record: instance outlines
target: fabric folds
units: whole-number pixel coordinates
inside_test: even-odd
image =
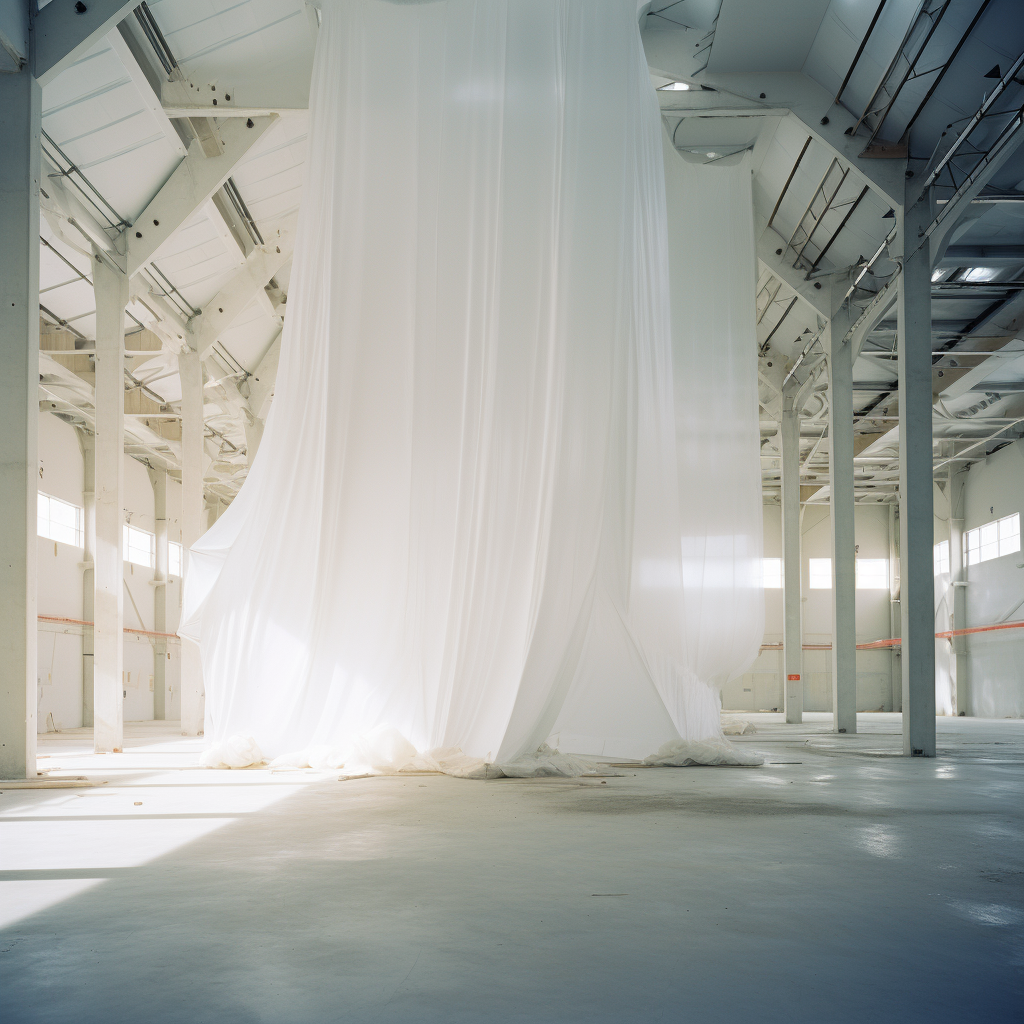
[[[473,778],[472,764],[559,770],[546,740],[571,753],[643,756],[669,742],[721,740],[717,686],[746,667],[760,645],[760,508],[753,302],[753,248],[749,192],[713,261],[733,260],[749,278],[741,294],[715,293],[716,313],[693,314],[708,298],[686,285],[696,241],[668,233],[661,125],[637,29],[635,0],[444,0],[412,4],[373,0],[325,0],[311,92],[310,151],[273,409],[250,475],[235,502],[190,552],[182,633],[202,644],[208,738],[251,737],[269,757],[314,749],[353,750],[386,730],[423,756],[435,750]],[[737,423],[710,407],[710,389],[735,385]],[[685,205],[694,182],[670,176],[669,202]],[[743,178],[730,167],[722,196],[743,194]]]

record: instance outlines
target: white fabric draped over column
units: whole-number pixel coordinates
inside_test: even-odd
[[[761,640],[760,512],[750,187],[711,262],[735,261],[741,269],[699,295],[685,279],[708,237],[673,237],[672,301],[700,306],[671,313],[661,124],[637,29],[635,0],[443,0],[423,3],[325,0],[311,93],[310,151],[273,411],[248,479],[237,499],[194,548],[182,631],[202,642],[209,738],[250,735],[270,756],[320,746],[331,763],[409,760],[415,750],[460,749],[469,761],[511,765],[558,733],[585,739],[579,753],[642,754],[665,742],[711,741],[700,760],[733,759],[720,737],[717,685],[746,667]],[[573,709],[626,709],[599,737]],[[717,183],[723,202],[744,194],[733,167]],[[673,203],[704,202],[683,193],[705,182],[673,184]],[[724,388],[736,386],[705,422],[689,434]]]

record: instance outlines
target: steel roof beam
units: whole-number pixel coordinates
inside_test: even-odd
[[[201,358],[206,358],[220,336],[258,295],[291,258],[295,237],[290,229],[282,231],[278,238],[270,240],[266,246],[254,249],[246,259],[244,264],[206,305],[202,313],[191,325],[196,339],[196,346]]]
[[[717,91],[672,92],[671,97],[672,113],[683,116],[725,116],[725,108],[737,107],[747,116],[757,114],[777,116],[784,111],[800,122],[812,137],[848,165],[859,180],[870,187],[890,206],[897,207],[903,203],[905,160],[881,160],[861,157],[862,141],[845,134],[847,128],[852,128],[857,118],[842,107],[833,105],[833,96],[816,82],[799,72],[729,72],[702,74],[701,82]],[[674,73],[671,68],[664,67],[664,55],[660,63],[665,72]],[[712,114],[701,109],[712,105],[716,108]],[[679,63],[688,55],[679,53]]]
[[[773,228],[766,227],[759,237],[757,244],[757,256],[762,265],[792,290],[805,303],[809,310],[826,319],[831,313],[827,291],[814,285],[821,283],[806,281],[804,272],[793,267],[792,262],[787,259],[787,241]]]
[[[990,244],[972,245],[949,245],[937,265],[941,267],[979,267],[1002,268],[1024,263],[1024,245],[994,245]]]
[[[121,0],[90,0],[81,4],[82,12],[77,11],[76,0],[52,0],[36,13],[33,24],[34,42],[34,76],[44,87],[94,46],[135,8],[138,0],[126,3]]]
[[[238,164],[276,120],[276,115],[248,122],[230,121],[219,127],[224,148],[222,155],[206,157],[197,142],[189,147],[188,153],[133,225],[124,232],[128,245],[128,275],[132,276],[155,256],[157,252],[213,195],[223,184]]]

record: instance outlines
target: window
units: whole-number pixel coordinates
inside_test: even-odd
[[[855,563],[856,575],[856,589],[889,589],[888,570],[888,559],[857,558]]]
[[[83,547],[83,512],[82,508],[54,497],[38,492],[37,507],[37,535],[76,547]]]
[[[169,542],[168,547],[168,575],[182,577],[182,567],[183,549],[181,543]]]
[[[942,541],[934,546],[934,575],[949,574],[950,570],[949,555],[949,541]]]
[[[975,267],[966,271],[963,276],[962,280],[966,282],[975,283],[980,283],[992,281],[999,275],[999,268],[983,267]]]
[[[975,564],[1020,551],[1020,521],[1018,512],[995,521],[965,532],[963,539],[964,560],[966,565]]]
[[[762,571],[763,585],[764,589],[782,589],[783,585],[782,568],[782,562],[781,558],[764,558]]]
[[[154,556],[155,538],[152,534],[129,525],[125,523],[123,537],[123,560],[152,569],[155,561]]]
[[[677,81],[661,86],[658,91],[688,91],[692,88],[688,83]]]
[[[810,558],[809,563],[809,583],[810,589],[831,589],[832,583],[831,558]]]

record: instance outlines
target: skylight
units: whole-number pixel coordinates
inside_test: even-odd
[[[965,272],[963,279],[965,282],[976,283],[993,281],[999,272],[998,268],[986,267],[974,267]]]

